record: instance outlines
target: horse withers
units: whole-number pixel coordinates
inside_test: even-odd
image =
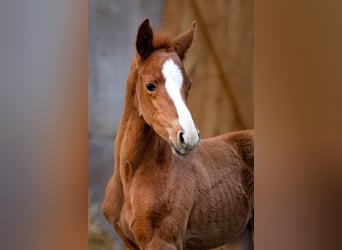
[[[139,27],[136,42],[136,53],[132,62],[127,82],[124,110],[115,140],[115,170],[108,183],[102,208],[104,214],[123,241],[124,249],[144,249],[148,250],[163,249],[210,249],[226,244],[235,247],[234,249],[252,249],[254,177],[254,130],[248,130],[229,133],[212,138],[200,140],[200,133],[193,120],[187,105],[187,99],[192,83],[183,66],[183,59],[192,42],[196,26],[195,21],[189,29],[172,40],[162,32],[154,35],[147,18]]]

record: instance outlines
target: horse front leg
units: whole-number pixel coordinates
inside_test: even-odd
[[[112,225],[114,230],[122,240],[123,242],[123,249],[126,250],[139,250],[139,248],[125,236],[121,229],[118,225]]]
[[[137,220],[131,225],[131,229],[137,242],[136,242],[140,249],[145,250],[183,250],[183,230],[179,228],[180,223],[160,223],[157,227],[153,227],[151,222],[148,217],[142,220]]]
[[[148,250],[181,250],[183,249],[181,245],[182,244],[170,243],[169,243],[162,239],[158,237],[153,237],[151,241],[146,245],[145,249]]]
[[[106,188],[105,196],[102,205],[102,211],[105,217],[112,226],[114,230],[123,241],[123,246],[125,250],[140,250],[137,246],[128,239],[122,231],[118,224],[123,203],[123,193],[121,183],[119,177],[119,172],[117,168],[114,173],[110,179]]]

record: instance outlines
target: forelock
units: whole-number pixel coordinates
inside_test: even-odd
[[[158,31],[154,37],[153,40],[153,46],[155,50],[164,48],[165,49],[171,49],[171,39],[169,34],[164,31]]]

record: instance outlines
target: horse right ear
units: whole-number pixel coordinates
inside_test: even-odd
[[[187,51],[191,45],[195,34],[196,27],[196,23],[194,20],[190,28],[185,32],[181,34],[177,37],[175,39],[172,43],[172,46],[175,50],[181,59],[183,60]]]
[[[151,28],[149,23],[149,19],[145,19],[139,27],[138,30],[137,34],[136,47],[138,54],[144,59],[148,57],[152,52],[154,48],[153,47],[152,40],[153,42],[153,33],[152,28]]]

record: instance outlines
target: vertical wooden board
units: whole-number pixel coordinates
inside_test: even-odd
[[[200,16],[202,16],[203,22],[207,28],[208,37],[212,40],[213,50],[217,54],[218,60],[223,69],[225,81],[221,84],[228,85],[235,99],[245,127],[253,127],[253,89],[252,82],[253,42],[253,28],[252,1],[246,0],[234,1],[215,1],[215,5],[212,1],[196,1],[197,10]],[[214,15],[209,14],[214,12]]]
[[[195,121],[201,132],[203,137],[207,137],[253,126],[252,54],[251,23],[252,17],[244,17],[244,15],[251,15],[251,1],[229,1],[221,0],[213,1],[207,0],[197,1],[165,0],[164,26],[174,37],[187,29],[193,20],[197,20],[198,26],[195,39],[185,61],[185,66],[194,83],[189,99],[189,105]]]
[[[194,84],[193,88],[192,88],[189,100],[189,107],[193,115],[195,121],[201,132],[203,138],[223,133],[231,130],[238,129],[234,126],[235,122],[234,114],[221,86],[217,73],[212,61],[210,53],[206,54],[204,52],[201,56],[203,56],[207,59],[202,63],[200,62],[192,76]]]

